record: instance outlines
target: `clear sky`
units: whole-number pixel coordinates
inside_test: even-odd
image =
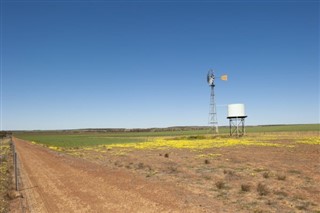
[[[273,124],[319,123],[319,1],[170,1],[52,1],[29,1],[1,0],[1,129],[6,130],[27,129],[113,128],[117,127],[130,128],[163,127],[181,125],[208,125],[210,89],[206,81],[207,71],[212,67],[217,75],[228,74],[229,78],[228,82],[216,81],[216,99],[219,125],[227,125],[227,104],[245,103],[248,125]]]

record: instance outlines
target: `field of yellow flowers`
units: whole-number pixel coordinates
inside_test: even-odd
[[[119,150],[154,150],[177,149],[202,150],[213,148],[218,148],[238,146],[249,146],[272,147],[282,147],[293,148],[299,144],[320,145],[320,138],[317,136],[292,135],[258,135],[248,136],[237,138],[228,137],[224,136],[220,137],[214,137],[210,136],[197,138],[189,137],[175,137],[177,138],[164,137],[148,138],[147,141],[141,142],[117,143],[105,145],[89,146],[85,146],[80,148],[74,149],[67,149],[62,147],[54,146],[49,146],[49,148],[53,150],[60,151],[66,150],[78,152],[81,150],[91,150],[104,153],[108,150],[116,149]]]

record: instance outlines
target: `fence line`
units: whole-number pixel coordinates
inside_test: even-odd
[[[19,156],[16,151],[16,147],[11,136],[11,143],[13,159],[14,171],[15,187],[16,191],[20,193],[21,195],[19,198],[20,202],[20,208],[22,213],[25,213],[28,208],[28,202],[26,197],[22,196],[21,191],[20,192],[22,182],[20,168],[21,163],[19,157]],[[25,199],[25,202],[22,200]],[[28,211],[31,212],[33,211]]]

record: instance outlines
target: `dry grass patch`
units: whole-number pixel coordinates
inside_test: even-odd
[[[295,174],[302,174],[302,172],[297,170],[288,170],[288,173]]]
[[[288,195],[289,194],[283,191],[276,191],[273,193],[281,197],[287,197]]]
[[[226,189],[226,183],[222,180],[220,180],[215,183],[215,184],[218,189]]]
[[[9,212],[9,199],[11,199],[9,195],[11,191],[9,190],[13,189],[13,178],[12,180],[13,173],[12,152],[10,147],[9,140],[5,140],[1,141],[0,150],[0,213],[4,213]]]
[[[168,173],[172,174],[173,173],[177,173],[178,172],[178,168],[175,166],[168,166],[167,171],[168,169]]]

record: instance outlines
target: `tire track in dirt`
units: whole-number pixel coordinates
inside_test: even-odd
[[[206,210],[201,208],[196,199],[190,204],[185,202],[187,197],[192,201],[192,197],[189,192],[176,186],[158,182],[149,182],[126,171],[117,171],[97,165],[93,163],[63,155],[19,139],[14,138],[14,142],[20,159],[23,173],[24,193],[29,200],[28,201],[32,208],[33,212],[135,212],[202,212]]]

